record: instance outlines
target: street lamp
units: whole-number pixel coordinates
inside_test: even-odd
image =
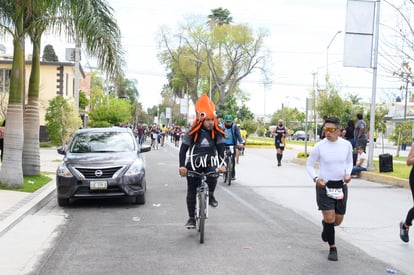
[[[329,52],[329,48],[330,46],[333,42],[338,34],[339,34],[343,31],[337,31],[330,41],[328,45],[327,44],[326,53],[326,79],[325,79],[327,83],[328,73],[328,68],[329,64],[328,62]]]

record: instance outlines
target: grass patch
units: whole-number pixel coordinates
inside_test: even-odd
[[[384,172],[379,172],[379,161],[375,160],[372,162],[374,162],[375,170],[369,171],[370,172],[378,174],[380,174],[392,176],[404,179],[408,179],[409,177],[410,172],[412,168],[412,167],[405,164],[393,162],[393,172],[389,172],[383,173]]]
[[[248,137],[246,144],[247,145],[253,145],[274,146],[275,142],[273,138],[267,137],[260,137],[255,136],[251,137]],[[304,141],[288,140],[287,140],[286,144],[289,145],[289,144],[304,145]],[[316,141],[308,141],[307,144],[309,146],[314,146],[315,142]]]
[[[57,147],[54,145],[50,142],[40,142],[39,147],[42,148],[48,148]]]
[[[22,187],[18,188],[13,188],[7,187],[0,185],[0,189],[3,190],[8,190],[24,192],[32,193],[39,189],[48,183],[53,179],[45,174],[41,174],[37,176],[24,176],[24,182]]]
[[[257,146],[259,145],[270,146],[274,145],[274,140],[272,138],[264,137],[249,137],[246,142],[246,145],[253,145]]]

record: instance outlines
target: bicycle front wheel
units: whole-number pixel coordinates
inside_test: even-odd
[[[227,182],[229,186],[231,185],[232,177],[233,165],[234,165],[231,158],[230,160],[229,158],[228,164],[226,169],[228,170],[226,172]]]
[[[206,210],[205,208],[207,207],[206,202],[206,198],[205,193],[202,193],[200,197],[199,218],[199,225],[200,239],[200,243],[204,243],[205,227],[206,214]]]

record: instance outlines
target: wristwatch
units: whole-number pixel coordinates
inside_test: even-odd
[[[317,183],[318,177],[314,177],[313,180],[316,184],[316,181]]]

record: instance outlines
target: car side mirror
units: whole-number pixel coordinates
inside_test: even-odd
[[[141,147],[139,151],[141,153],[148,152],[152,149],[151,148],[150,146],[144,146],[146,147]]]
[[[57,150],[58,154],[65,155],[66,151],[65,153],[65,148],[64,147],[61,147],[57,148]]]

